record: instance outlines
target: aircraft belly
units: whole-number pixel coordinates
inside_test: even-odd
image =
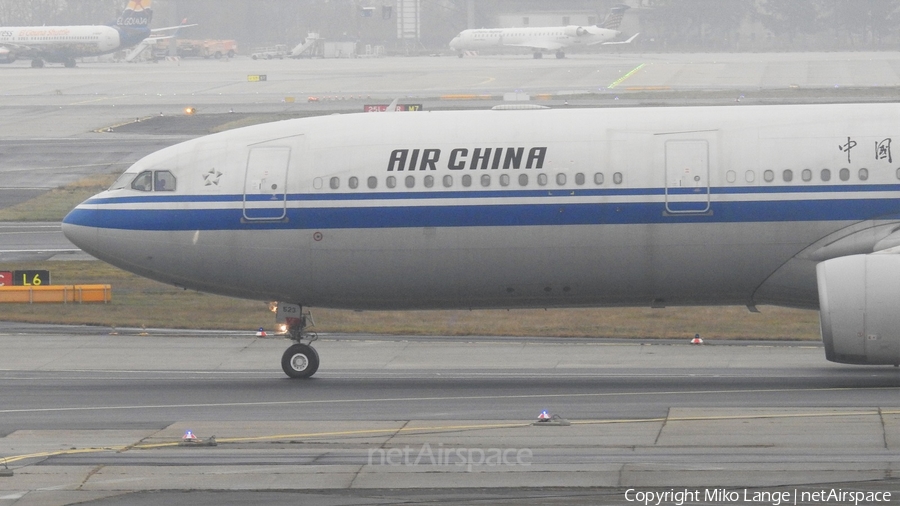
[[[755,289],[783,264],[823,233],[808,223],[747,223],[701,224],[669,224],[467,227],[295,230],[128,231],[100,228],[98,251],[110,251],[107,245],[116,244],[116,257],[97,255],[103,260],[154,279],[184,287],[249,299],[294,301],[311,306],[362,309],[625,306],[751,303]],[[784,289],[799,293],[816,292],[815,271],[794,276]]]

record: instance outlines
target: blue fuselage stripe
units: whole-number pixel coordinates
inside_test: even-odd
[[[623,196],[638,197],[699,194],[722,195],[810,194],[821,193],[840,195],[851,193],[900,192],[900,184],[874,184],[870,185],[815,185],[811,186],[737,187],[689,188],[611,188],[607,189],[553,188],[526,190],[409,191],[329,193],[276,195],[278,199],[284,199],[290,202],[315,201],[407,200],[462,199],[511,199],[553,197],[619,197]],[[156,192],[138,196],[91,198],[84,204],[180,203],[196,203],[262,201],[272,200],[272,195],[266,194],[254,195],[232,194],[208,195],[181,195]]]
[[[668,213],[664,202],[640,203],[571,203],[475,204],[470,201],[465,205],[393,206],[287,208],[285,218],[280,220],[245,220],[242,208],[217,209],[170,209],[76,208],[65,219],[65,223],[102,228],[157,231],[198,230],[296,229],[525,226],[558,225],[697,223],[718,223],[810,221],[860,221],[874,219],[893,219],[900,216],[900,199],[881,198],[877,199],[838,199],[711,202],[708,213]],[[281,208],[267,211],[281,217]]]

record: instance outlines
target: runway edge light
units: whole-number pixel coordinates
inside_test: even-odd
[[[543,410],[539,415],[538,420],[531,425],[538,426],[570,426],[571,424],[568,420],[563,418],[556,414],[550,414],[547,410]]]
[[[699,334],[695,334],[695,337],[691,340],[691,344],[703,344],[703,340],[701,339]]]

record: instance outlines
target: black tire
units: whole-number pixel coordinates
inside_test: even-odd
[[[535,52],[533,56],[535,60],[536,59],[542,59],[543,55],[543,54],[539,52]]]
[[[310,346],[301,343],[297,343],[289,347],[283,355],[281,363],[283,370],[288,377],[295,378],[309,378],[316,372],[319,366],[319,358],[315,349]]]
[[[214,58],[217,59],[221,59],[223,55],[222,55],[221,51],[216,51],[214,55]]]
[[[564,52],[560,51],[559,50],[556,54],[556,58],[558,59],[562,59],[566,57],[565,56]]]
[[[229,50],[227,54],[228,58],[233,58],[235,55],[235,51],[233,50]]]

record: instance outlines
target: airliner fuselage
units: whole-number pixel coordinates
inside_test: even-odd
[[[96,25],[90,26],[44,26],[22,27],[0,27],[0,45],[19,47],[18,56],[27,57],[33,54],[39,54],[51,61],[63,61],[68,58],[103,55],[117,50],[123,46],[120,36],[120,32],[112,26]]]
[[[168,148],[140,160],[109,190],[79,205],[64,221],[64,230],[73,242],[99,259],[166,283],[231,296],[311,306],[368,309],[483,308],[725,304],[770,304],[819,308],[824,281],[816,266],[835,258],[886,252],[900,243],[900,171],[890,152],[900,106],[893,104],[848,105],[747,106],[356,114],[283,121],[216,134]]]

